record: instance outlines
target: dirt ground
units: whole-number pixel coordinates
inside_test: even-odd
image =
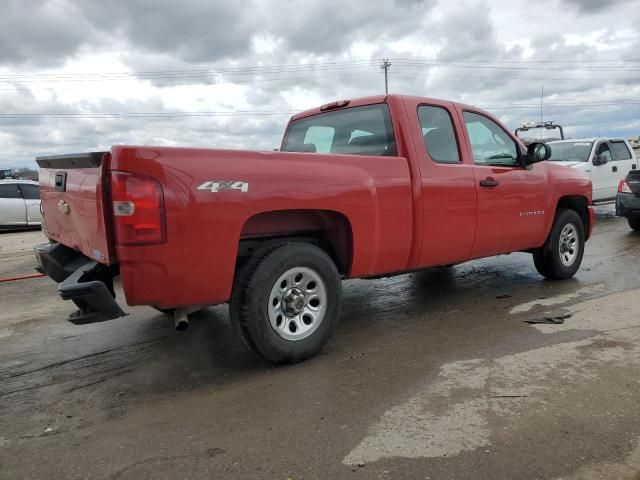
[[[249,354],[231,330],[225,305],[193,315],[190,329],[177,333],[169,319],[149,308],[128,308],[129,317],[79,328],[64,321],[74,306],[57,298],[56,285],[46,277],[0,284],[0,478],[5,479],[416,479],[640,479],[640,235],[630,231],[625,220],[612,217],[612,207],[599,207],[593,238],[588,243],[582,268],[574,279],[560,282],[544,281],[535,271],[529,254],[515,254],[380,280],[346,282],[343,314],[336,335],[320,356],[302,364],[276,368]],[[0,278],[33,273],[32,245],[44,239],[40,232],[0,234]],[[569,314],[562,324],[529,324],[524,321]]]

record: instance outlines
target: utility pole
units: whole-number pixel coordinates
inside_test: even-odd
[[[385,86],[385,94],[388,94],[388,72],[390,65],[391,67],[391,62],[387,59],[383,59],[382,66],[381,64],[381,69],[384,70]]]
[[[542,81],[541,85],[541,89],[540,106],[540,122],[542,125],[543,121],[543,110],[544,90],[544,85]],[[540,140],[542,140],[543,133],[541,129],[540,132]]]

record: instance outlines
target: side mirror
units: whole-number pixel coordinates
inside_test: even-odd
[[[605,165],[608,161],[607,157],[603,155],[599,155],[599,154],[593,158],[593,162],[592,162],[594,166],[598,166]]]
[[[548,160],[551,156],[552,152],[550,146],[544,143],[539,142],[535,142],[528,145],[527,148],[528,163],[531,164],[540,162]]]

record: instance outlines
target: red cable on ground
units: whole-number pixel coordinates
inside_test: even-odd
[[[15,277],[4,278],[0,278],[0,283],[2,283],[16,281],[28,279],[37,278],[46,276],[45,274],[37,273],[38,274],[33,274]]]

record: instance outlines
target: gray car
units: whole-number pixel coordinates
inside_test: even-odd
[[[40,227],[42,220],[42,215],[40,209],[40,196],[38,183],[30,180],[24,180],[9,179],[5,180],[0,180],[0,229],[15,229]]]

